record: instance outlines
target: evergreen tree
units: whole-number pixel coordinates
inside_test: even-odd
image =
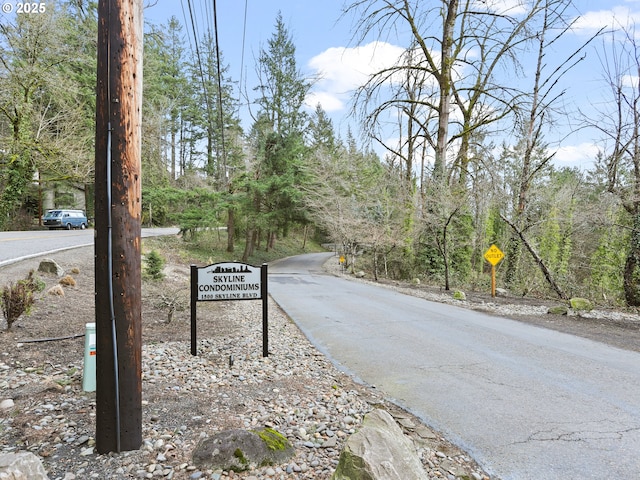
[[[303,219],[300,188],[304,175],[303,163],[307,153],[304,143],[304,134],[307,118],[301,107],[311,84],[298,69],[295,57],[295,46],[280,14],[277,15],[274,33],[268,41],[267,48],[261,50],[258,61],[257,70],[259,80],[257,104],[259,109],[258,117],[252,129],[251,140],[257,161],[254,167],[254,177],[249,187],[254,211],[262,217],[259,223],[255,217],[249,227],[244,258],[252,251],[260,233],[260,225],[267,227],[267,248],[272,246],[278,233],[286,235],[291,223]]]

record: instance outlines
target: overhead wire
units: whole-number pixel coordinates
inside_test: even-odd
[[[247,24],[248,4],[248,0],[245,0],[244,16],[243,21],[243,30],[241,52],[240,79],[239,83],[238,96],[238,106],[237,115],[239,115],[239,111],[241,103],[242,89],[243,78],[244,72],[244,60],[245,48],[246,34]]]
[[[187,4],[189,12],[190,21],[192,30],[194,37],[195,50],[198,67],[202,84],[205,103],[209,112],[211,111],[211,103],[209,99],[209,93],[207,88],[203,69],[202,62],[199,45],[199,38],[193,14],[193,8],[192,10],[191,0],[187,0]]]
[[[216,74],[218,94],[218,108],[219,112],[218,119],[220,134],[220,147],[221,151],[217,151],[217,156],[222,159],[222,164],[226,172],[226,150],[224,128],[224,121],[222,105],[222,82],[217,15],[217,7],[216,0],[213,0],[213,26],[216,61]],[[197,23],[194,16],[194,9],[192,5],[191,0],[187,0],[187,5],[189,12],[189,21],[184,10],[184,4],[181,0],[182,9],[185,22],[190,28],[194,40],[196,61],[199,74],[202,85],[204,98],[208,114],[207,117],[210,123],[213,111],[209,88],[207,88],[207,79],[204,72],[202,57],[200,52],[199,41],[200,36]],[[201,17],[205,19],[206,32],[211,32],[211,25],[208,4],[204,3],[204,9],[200,3],[200,13],[205,12]],[[191,37],[189,36],[190,47],[193,55],[194,47],[191,43]],[[216,144],[216,150],[218,150],[218,144]]]
[[[220,125],[221,139],[222,159],[225,176],[226,179],[229,172],[227,172],[225,139],[224,130],[224,118],[222,106],[222,97],[223,93],[222,89],[221,66],[218,29],[217,14],[217,4],[216,0],[213,0],[213,12],[214,24],[215,40],[216,58],[217,72],[218,94],[219,122]]]

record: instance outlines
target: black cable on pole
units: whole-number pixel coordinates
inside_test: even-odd
[[[222,95],[223,94],[221,76],[220,53],[218,34],[217,11],[217,4],[216,0],[213,0],[214,31],[215,35],[216,60],[217,68],[218,97],[219,119],[221,138],[221,144],[222,156],[225,178],[227,174],[226,155],[224,127],[224,121]]]
[[[115,410],[116,452],[121,453],[120,406],[119,369],[116,322],[114,302],[113,273],[113,241],[112,218],[112,145],[111,110],[111,40],[112,36],[111,23],[111,12],[112,0],[108,0],[108,17],[107,22],[108,28],[107,55],[107,108],[109,121],[108,122],[107,145],[106,185],[107,199],[107,252],[109,304],[111,327],[114,370],[115,394]]]

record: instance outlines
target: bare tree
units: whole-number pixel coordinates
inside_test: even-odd
[[[305,190],[305,198],[312,217],[328,234],[334,243],[340,246],[347,255],[350,268],[354,270],[358,252],[365,248],[371,253],[374,263],[374,277],[378,278],[380,257],[385,265],[388,252],[402,248],[404,231],[402,226],[405,216],[404,209],[407,202],[403,195],[407,194],[398,175],[385,166],[373,155],[347,149],[343,149],[333,156],[319,151],[314,160],[309,166],[309,173],[315,179]]]
[[[546,5],[545,0],[537,0],[531,3],[524,14],[513,14],[506,10],[498,10],[492,2],[446,0],[435,4],[413,0],[387,0],[371,1],[359,0],[347,7],[346,12],[358,17],[356,40],[361,42],[372,34],[384,35],[397,30],[410,30],[410,43],[405,54],[396,63],[374,73],[366,84],[358,90],[355,102],[355,111],[363,116],[369,132],[374,132],[374,138],[380,139],[374,127],[394,108],[407,118],[402,144],[407,149],[402,153],[408,167],[413,167],[413,155],[421,143],[414,139],[423,139],[433,155],[433,178],[446,180],[448,162],[454,158],[452,170],[458,172],[459,181],[465,183],[470,143],[476,131],[502,119],[511,111],[517,91],[495,81],[496,70],[510,64],[510,70],[517,70],[517,56],[535,33],[528,30],[528,25],[543,12]],[[554,0],[554,3],[568,4],[570,0]],[[454,146],[458,153],[452,153]]]
[[[506,280],[508,284],[513,282],[520,257],[523,243],[532,256],[551,286],[562,299],[566,295],[558,287],[552,273],[527,240],[525,234],[529,227],[527,212],[532,181],[548,168],[555,152],[547,149],[543,139],[545,130],[552,124],[554,114],[562,115],[560,101],[565,92],[560,86],[559,82],[566,73],[584,58],[583,53],[586,47],[600,32],[596,34],[556,65],[547,63],[547,54],[550,48],[566,34],[572,26],[572,22],[567,22],[567,11],[571,4],[564,0],[544,0],[541,5],[542,11],[541,23],[533,39],[536,53],[536,66],[531,90],[520,95],[517,110],[520,128],[520,137],[521,161],[518,174],[515,207],[512,220],[507,223],[512,227],[514,233],[510,239],[508,247]]]
[[[618,195],[631,219],[631,236],[624,269],[624,288],[626,302],[631,306],[640,306],[640,46],[637,39],[637,33],[633,27],[621,26],[611,33],[610,41],[603,43],[601,59],[610,99],[600,111],[598,117],[587,119],[587,123],[599,130],[603,136],[607,175],[607,190]]]

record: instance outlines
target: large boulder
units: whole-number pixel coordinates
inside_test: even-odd
[[[38,271],[44,273],[54,274],[58,277],[62,277],[65,273],[63,268],[52,259],[46,258],[39,263]]]
[[[333,476],[332,480],[422,480],[428,477],[417,454],[416,449],[411,439],[403,433],[401,429],[390,414],[384,410],[376,409],[364,417],[362,426],[358,431],[349,437],[340,456],[339,463]]]
[[[463,301],[466,300],[466,293],[460,290],[455,290],[453,293],[453,298],[457,300]]]
[[[286,438],[274,429],[265,428],[252,431],[248,431],[239,429],[223,431],[200,442],[196,447],[192,455],[193,465],[215,469],[230,470],[239,472],[260,466],[284,463],[294,456],[294,449]]]
[[[587,299],[576,297],[569,299],[570,305],[572,309],[578,312],[588,312],[593,310],[593,305],[591,301]]]
[[[558,315],[568,315],[568,311],[569,309],[570,308],[565,305],[555,305],[557,306],[552,306],[548,308],[548,312],[549,314]]]
[[[495,292],[497,297],[508,297],[509,293],[508,290],[507,290],[503,288],[496,288]]]
[[[19,452],[10,454],[0,455],[0,479],[5,480],[49,480],[45,470],[39,458],[31,452]]]

